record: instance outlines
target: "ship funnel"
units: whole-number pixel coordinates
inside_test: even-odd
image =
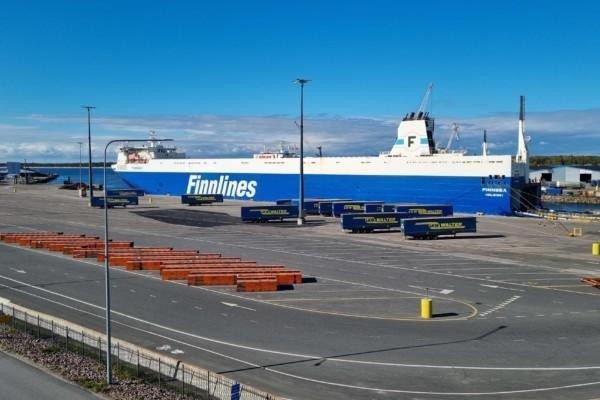
[[[524,108],[524,96],[520,96],[520,111],[519,116],[518,139],[518,149],[516,157],[516,162],[523,163],[528,163],[528,152],[527,143],[525,135],[524,114],[525,113]]]
[[[483,140],[482,149],[482,154],[483,156],[487,156],[488,155],[487,138],[487,132],[484,128]]]

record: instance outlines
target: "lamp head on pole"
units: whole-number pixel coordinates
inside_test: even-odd
[[[311,81],[311,79],[298,78],[291,82],[296,83],[297,83],[303,86],[307,83]]]

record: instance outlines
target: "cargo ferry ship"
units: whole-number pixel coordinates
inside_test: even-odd
[[[452,204],[456,212],[507,215],[537,207],[539,203],[539,186],[528,182],[528,154],[524,123],[524,102],[522,96],[518,130],[518,150],[516,155],[489,155],[484,137],[482,155],[469,155],[459,152],[442,151],[436,148],[434,140],[434,119],[423,111],[409,113],[399,123],[396,140],[390,151],[374,156],[340,157],[304,157],[305,198],[348,198],[358,200],[378,200],[395,203],[402,202]],[[174,147],[165,146],[157,139],[151,138],[145,146],[125,146],[120,148],[117,161],[112,167],[127,183],[150,194],[180,195],[185,194],[221,194],[227,199],[270,201],[282,198],[298,198],[300,157],[289,150],[259,153],[250,158],[224,158],[206,159],[188,158]]]

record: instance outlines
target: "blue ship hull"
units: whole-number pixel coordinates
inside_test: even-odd
[[[380,200],[389,203],[397,203],[406,202],[453,205],[455,212],[466,213],[481,213],[499,215],[513,215],[513,193],[525,184],[523,178],[506,178],[492,179],[477,177],[407,176],[319,175],[305,174],[305,198],[350,198],[356,200]],[[193,185],[193,177],[197,176],[203,180],[241,182],[253,187],[253,191],[227,191],[226,185],[220,185],[218,190],[212,189],[212,193],[223,193],[226,199],[244,199],[262,201],[272,201],[283,198],[298,198],[299,182],[297,174],[198,173],[198,175],[178,172],[138,172],[118,171],[119,175],[133,187],[143,189],[146,193],[168,195],[197,194],[209,194],[206,190]]]

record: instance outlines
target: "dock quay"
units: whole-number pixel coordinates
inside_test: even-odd
[[[228,200],[195,208],[181,203],[181,197],[145,195],[136,206],[109,209],[111,251],[120,252],[110,265],[114,338],[213,372],[271,394],[276,398],[305,399],[537,399],[586,399],[600,397],[600,361],[597,354],[600,325],[600,288],[581,280],[600,277],[600,257],[592,254],[592,245],[600,240],[599,222],[490,216],[477,216],[477,233],[434,240],[409,240],[396,229],[360,235],[342,231],[339,218],[310,216],[302,227],[291,221],[250,224],[240,221],[240,207],[267,203]],[[7,233],[61,232],[72,239],[45,247],[0,240],[0,297],[14,304],[100,332],[104,325],[104,266],[95,247],[104,241],[104,210],[90,207],[88,198],[46,186],[0,186],[0,237]],[[254,278],[265,279],[261,287],[278,290],[238,291],[240,275],[245,287],[255,288]],[[421,317],[421,299],[431,299],[432,318]],[[168,273],[175,279],[161,280],[161,268],[188,271]],[[156,249],[149,251],[138,257],[135,248]],[[190,262],[203,273],[190,272]]]

